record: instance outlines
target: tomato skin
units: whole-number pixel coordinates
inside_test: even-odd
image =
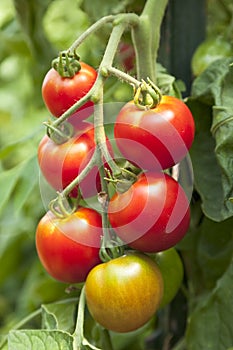
[[[108,213],[109,222],[118,236],[132,248],[144,252],[156,252],[168,249],[178,243],[183,237],[189,228],[190,216],[189,202],[184,191],[177,181],[167,174],[161,173],[144,173],[138,177],[138,179],[125,193],[115,193],[109,202]]]
[[[58,218],[50,211],[45,214],[38,224],[36,232],[36,248],[41,262],[46,271],[54,278],[62,282],[69,283],[77,283],[85,281],[87,275],[94,266],[101,263],[99,256],[99,250],[102,232],[101,223],[101,215],[92,209],[86,208],[79,208],[76,212],[64,219]]]
[[[191,146],[194,138],[195,127],[193,118],[191,113],[187,106],[180,100],[171,96],[162,96],[161,102],[154,109],[146,110],[139,110],[133,101],[128,102],[120,111],[116,119],[114,130],[114,136],[118,147],[120,151],[125,158],[139,167],[146,170],[158,170],[170,168],[183,159],[187,153]]]
[[[161,274],[156,264],[148,257],[139,253],[128,253],[128,254],[97,266],[90,271],[86,280],[85,289],[87,305],[90,312],[95,320],[107,329],[117,332],[129,332],[139,328],[149,321],[157,310],[163,294],[163,282]]]
[[[81,171],[87,164],[93,154],[95,149],[94,130],[93,124],[85,122],[80,123],[75,125],[75,132],[73,137],[72,137],[66,142],[62,144],[55,144],[46,134],[42,139],[38,148],[38,160],[41,171],[47,181],[55,190],[60,191],[66,187],[71,181],[75,179]],[[79,185],[83,197],[86,198],[97,194],[100,189],[100,179],[97,166],[91,170],[83,181]],[[75,195],[77,191],[73,191],[73,195]]]
[[[149,254],[150,258],[154,260],[158,266],[162,275],[164,284],[164,291],[161,303],[160,304],[160,308],[162,308],[171,302],[174,298],[178,291],[181,285],[184,275],[184,270],[182,261],[176,249],[172,247],[170,249],[160,252],[153,254]]]
[[[67,110],[76,102],[86,95],[93,85],[97,77],[97,73],[95,69],[84,62],[80,62],[81,68],[79,72],[75,74],[72,78],[65,78],[61,77],[57,71],[53,67],[48,71],[43,81],[42,86],[42,95],[44,102],[46,106],[53,116],[58,117],[60,116]],[[78,115],[80,119],[84,119],[88,117],[92,112],[92,108],[90,108],[90,111],[86,110]],[[89,101],[81,107],[79,111],[87,108],[94,105],[91,101]]]

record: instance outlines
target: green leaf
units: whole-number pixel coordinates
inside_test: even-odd
[[[197,248],[197,262],[199,265],[202,272],[202,277],[203,283],[206,288],[213,288],[215,285],[217,280],[223,275],[229,264],[231,259],[233,248],[233,230],[232,232],[233,218],[224,221],[220,223],[212,221],[206,218],[205,217],[200,228],[200,233]]]
[[[233,204],[230,199],[233,197],[233,164],[232,160],[233,142],[233,104],[232,100],[233,92],[233,66],[230,65],[233,60],[233,58],[228,59],[224,58],[216,61],[194,81],[192,89],[192,97],[188,100],[188,104],[194,115],[197,129],[194,144],[191,150],[191,155],[193,163],[195,180],[197,189],[203,201],[203,210],[206,216],[217,221],[221,221],[230,217],[233,215]]]
[[[230,213],[225,213],[224,206],[224,198],[221,180],[221,172],[219,167],[217,161],[214,149],[215,149],[215,143],[210,131],[212,119],[211,108],[198,100],[190,98],[187,103],[192,112],[195,120],[196,130],[195,139],[190,151],[190,154],[192,162],[194,175],[194,184],[202,199],[202,209],[205,215],[210,218],[217,221],[223,220],[226,216],[230,216]]]
[[[50,304],[42,305],[42,328],[45,328],[50,330],[55,329],[57,329],[65,331],[72,333],[74,331],[75,321],[74,323],[76,309],[77,307],[77,298],[75,299],[68,299],[61,302],[54,303]]]
[[[233,273],[233,258],[228,268],[211,293],[204,297],[202,299],[195,310],[190,317],[186,335],[187,349],[192,350],[225,350],[233,346],[233,324],[232,320],[233,308],[233,291],[232,287]]]
[[[15,193],[13,198],[16,212],[20,210],[24,204],[28,197],[31,192],[38,181],[38,177],[39,173],[36,156],[28,159],[22,162],[16,166],[9,170],[3,171],[0,175],[0,196],[1,200],[0,205],[0,214],[7,202],[11,197],[15,189],[16,189]]]
[[[73,337],[69,334],[65,332],[59,331],[35,330],[23,330],[21,331],[10,331],[8,338],[8,350],[67,350],[73,350]]]

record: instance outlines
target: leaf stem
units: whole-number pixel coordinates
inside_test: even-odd
[[[85,285],[84,285],[81,291],[78,307],[78,312],[75,330],[73,334],[73,340],[74,338],[73,345],[73,350],[81,350],[87,347],[84,346],[87,346],[92,349],[95,350],[103,350],[96,347],[89,343],[87,339],[84,336],[84,326],[85,306]]]

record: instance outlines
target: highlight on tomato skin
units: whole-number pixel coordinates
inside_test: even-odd
[[[160,103],[155,108],[147,110],[142,110],[137,107],[133,101],[126,103],[117,115],[114,130],[114,135],[118,149],[126,159],[140,168],[151,171],[155,170],[160,171],[170,168],[181,161],[187,154],[191,146],[194,139],[195,127],[194,120],[191,112],[184,102],[179,99],[172,96],[163,95]]]
[[[101,215],[93,209],[80,207],[77,211],[65,218],[58,218],[50,211],[45,214],[40,221],[37,227],[36,234],[36,247],[39,258],[43,266],[50,276],[57,280],[66,283],[77,283],[84,282],[90,270],[95,266],[101,263],[99,255],[99,251],[101,243],[101,238],[103,234],[102,229],[102,224]]]
[[[145,252],[157,252],[165,250],[177,244],[184,236],[188,230],[190,222],[190,211],[188,198],[180,184],[170,176],[162,172],[158,173],[149,172],[140,174],[137,180],[125,193],[115,193],[110,200],[108,210],[108,216],[110,224],[117,235],[129,246],[134,249]]]
[[[87,277],[85,285],[85,290],[87,306],[92,317],[101,325],[107,329],[116,332],[123,333],[130,332],[139,328],[146,324],[155,314],[159,307],[163,294],[163,281],[161,273],[157,265],[154,261],[144,254],[136,252],[128,252],[119,258],[113,259],[108,262],[98,265],[91,270]]]

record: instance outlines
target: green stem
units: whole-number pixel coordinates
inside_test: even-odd
[[[78,312],[75,330],[73,334],[74,340],[74,349],[82,349],[83,340],[84,336],[84,321],[85,303],[85,286],[84,286],[81,291],[78,307]]]
[[[98,157],[96,149],[95,151],[88,163],[78,176],[60,193],[64,196],[67,196],[80,182],[84,179],[91,170],[96,163]]]
[[[73,345],[73,349],[75,350],[79,350],[86,349],[86,346],[91,349],[96,350],[103,350],[96,347],[89,343],[87,339],[84,336],[84,328],[85,308],[85,285],[84,285],[81,291],[78,307],[78,312],[75,330],[73,334],[73,340],[74,338]]]
[[[137,24],[138,20],[138,16],[135,14],[131,13],[127,14],[123,13],[124,14],[111,15],[103,17],[96,22],[92,25],[82,34],[80,36],[70,47],[67,52],[74,52],[82,43],[82,42],[86,40],[86,38],[95,32],[107,23],[114,22],[114,25],[118,25],[120,22],[124,22],[127,25],[133,25]]]
[[[17,323],[12,329],[13,330],[17,330],[21,328],[25,325],[30,321],[36,317],[41,314],[41,309],[39,309],[35,311],[28,315]],[[0,349],[7,343],[8,335],[7,335],[3,337],[0,343]]]
[[[136,55],[137,69],[137,77],[139,80],[144,79],[148,77],[156,84],[156,65],[157,53],[159,45],[160,37],[160,29],[162,21],[168,1],[169,0],[147,0],[146,4],[142,13],[140,16],[140,20],[139,25],[132,28],[132,38],[135,50]]]
[[[107,69],[108,73],[118,78],[119,79],[124,81],[130,84],[131,84],[137,88],[141,83],[141,82],[130,75],[114,67],[109,67],[105,69]]]
[[[76,49],[86,37],[106,23],[112,21],[114,26],[111,34],[102,60],[100,65],[99,70],[102,74],[98,74],[97,78],[94,84],[87,94],[73,105],[66,111],[57,119],[53,122],[53,126],[57,127],[75,112],[84,104],[89,100],[92,100],[95,104],[98,100],[98,94],[99,90],[104,83],[103,74],[103,67],[111,67],[113,61],[122,35],[124,31],[128,25],[136,25],[138,21],[139,17],[135,14],[120,14],[116,16],[107,16],[97,22],[92,26],[77,39],[67,51],[72,51]]]
[[[102,27],[104,25],[110,22],[113,22],[116,17],[117,16],[111,15],[103,17],[96,22],[92,25],[83,33],[80,36],[69,48],[67,51],[72,53],[73,52],[82,44],[82,42],[86,40],[86,38]]]

